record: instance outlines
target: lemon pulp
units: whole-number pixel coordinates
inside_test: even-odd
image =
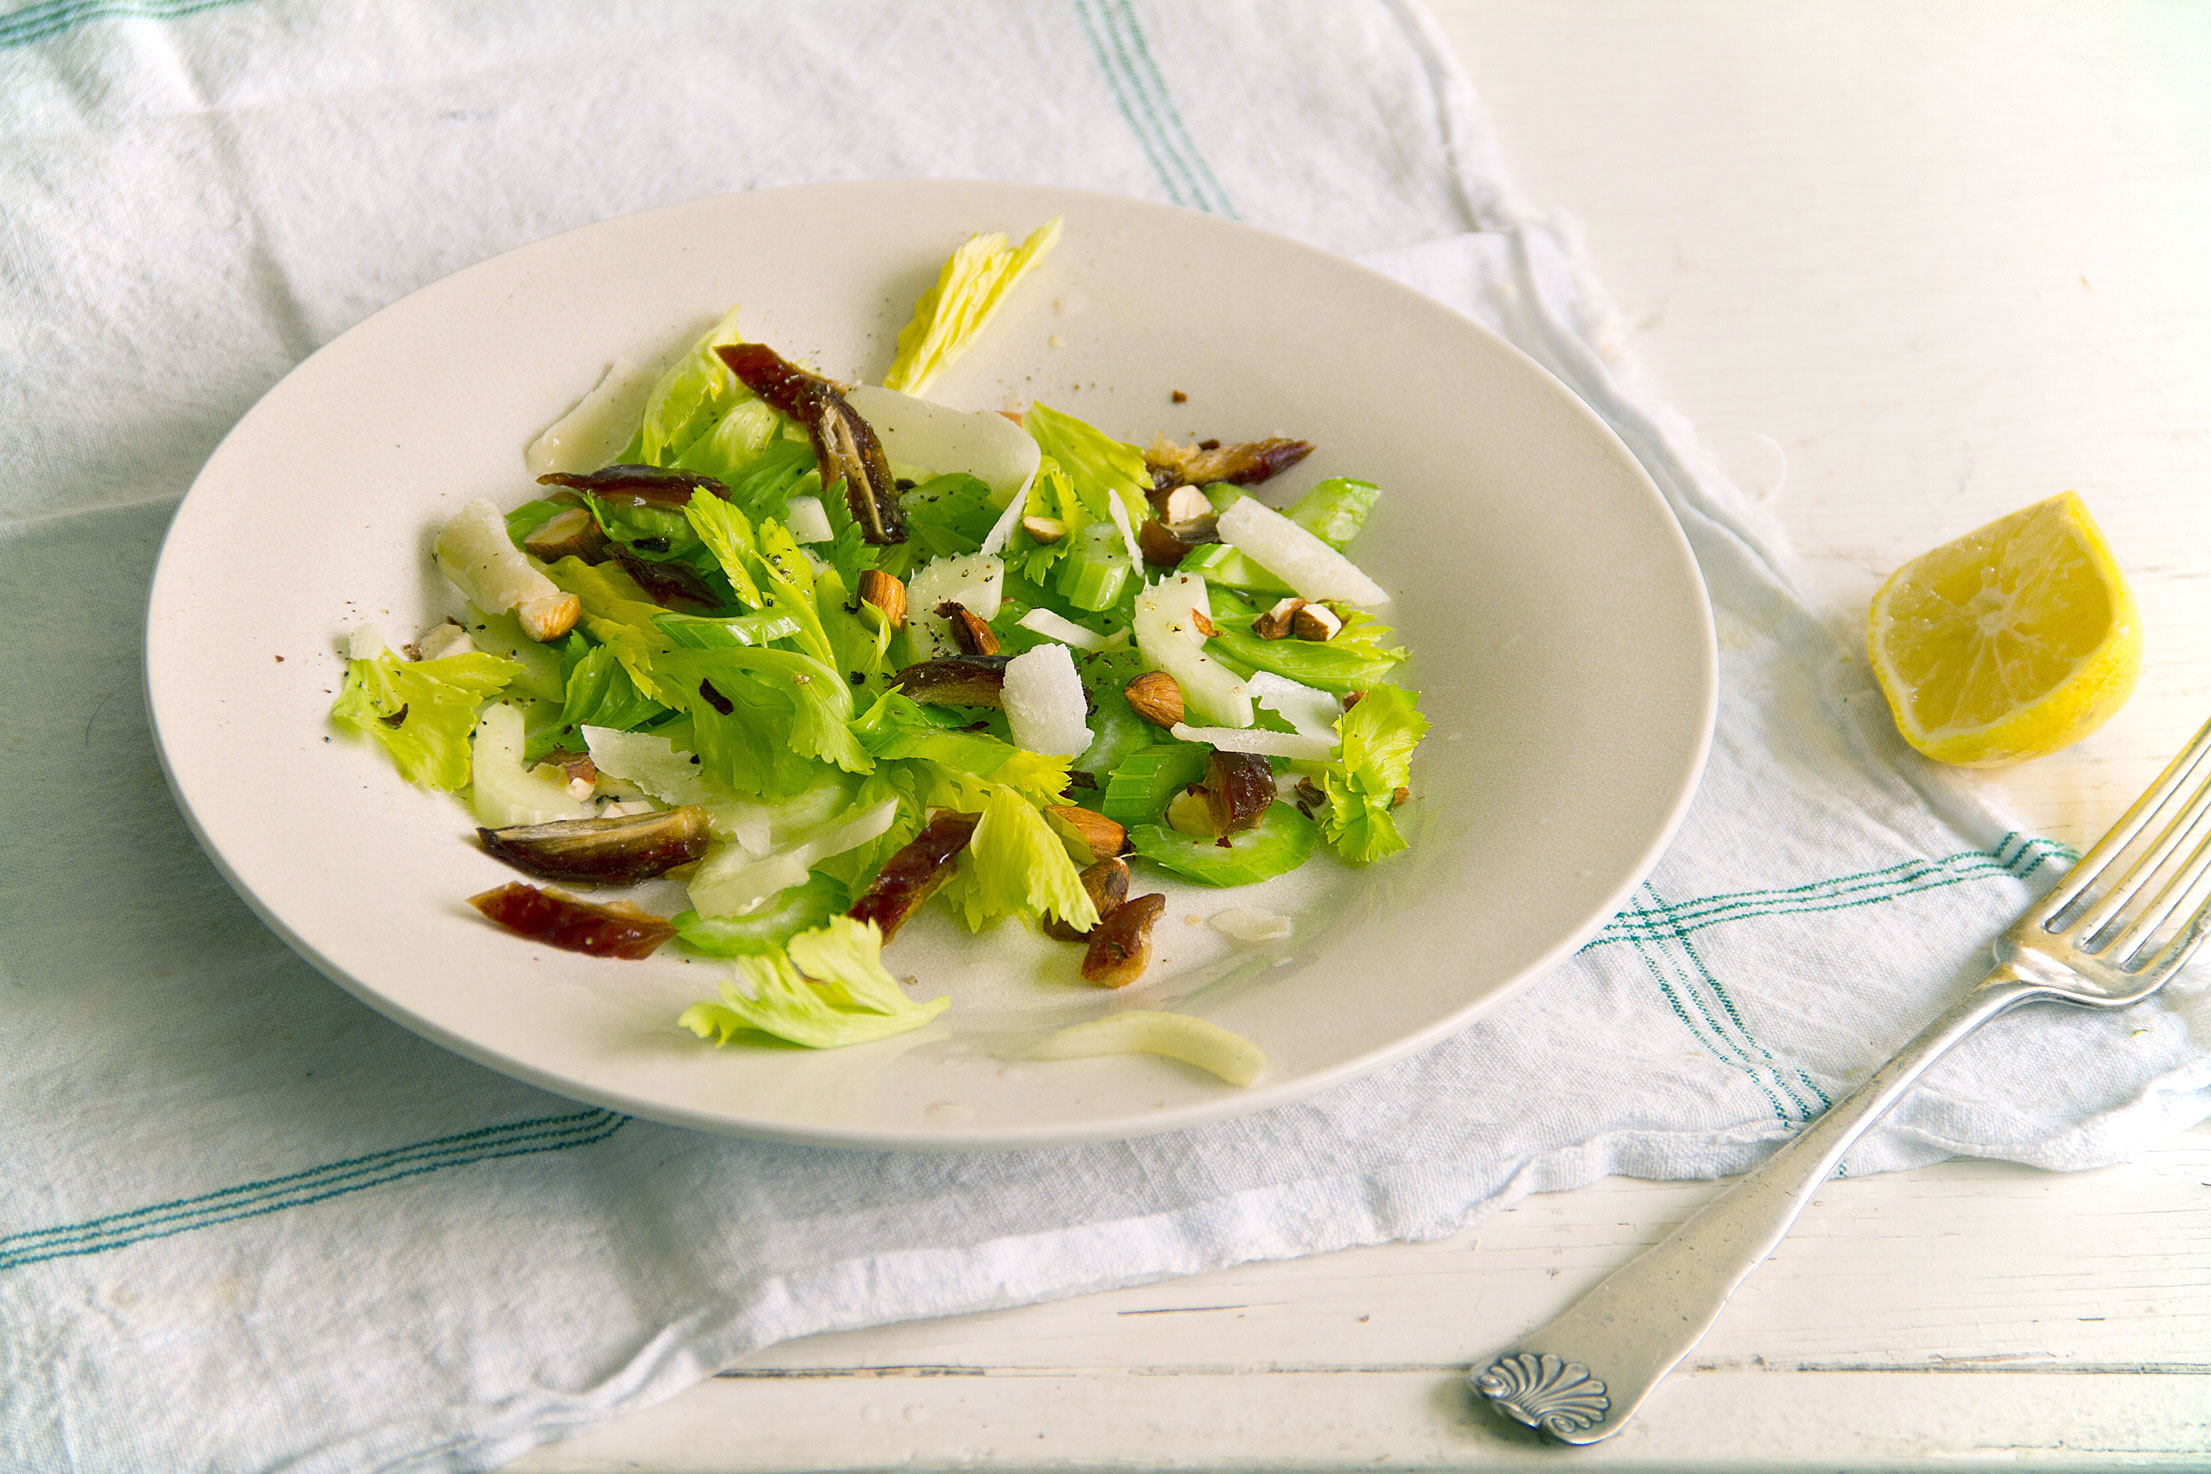
[[[1999,765],[2053,752],[2085,737],[2115,713],[2131,693],[2139,673],[2141,640],[2136,603],[2107,545],[2078,496],[2070,491],[2009,515],[1915,558],[1894,573],[1873,600],[1868,623],[1868,649],[1875,675],[1905,740],[1928,757],[1969,767]]]

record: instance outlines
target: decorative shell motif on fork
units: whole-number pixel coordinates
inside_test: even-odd
[[[1541,1428],[1556,1435],[1586,1430],[1601,1422],[1610,1405],[1604,1382],[1594,1379],[1589,1368],[1548,1353],[1539,1355],[1525,1352],[1500,1359],[1480,1374],[1474,1385],[1503,1413],[1533,1428]]]

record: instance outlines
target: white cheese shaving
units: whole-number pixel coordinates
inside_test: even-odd
[[[1171,727],[1171,734],[1178,740],[1209,745],[1221,750],[1312,761],[1326,761],[1332,756],[1335,746],[1334,736],[1324,739],[1297,733],[1283,733],[1251,728],[1193,727],[1178,722]]]
[[[1388,603],[1391,596],[1353,563],[1310,532],[1249,496],[1239,499],[1220,515],[1215,528],[1220,539],[1287,583],[1300,596],[1309,600],[1339,600],[1359,606],[1376,606]]]
[[[464,506],[438,534],[434,553],[441,569],[471,602],[488,611],[505,612],[538,601],[564,598],[560,590],[516,548],[509,535],[504,516],[488,498],[476,498]]]
[[[1045,637],[1088,652],[1100,651],[1107,648],[1108,638],[1047,609],[1035,608],[1016,621],[1021,626]]]
[[[986,622],[996,617],[1001,606],[1005,562],[997,557],[979,553],[938,558],[920,568],[907,583],[908,629],[917,661],[960,654],[960,648],[951,634],[949,621],[935,612],[944,602],[956,602]]]
[[[939,470],[960,469],[989,485],[994,505],[1020,506],[1041,462],[1041,449],[1022,427],[994,412],[965,412],[880,386],[862,385],[849,392],[845,400],[877,434],[889,461]]]
[[[553,472],[587,473],[608,465],[622,452],[640,419],[655,376],[626,359],[616,359],[590,391],[524,450],[525,467],[533,477]]]
[[[1262,669],[1246,680],[1257,705],[1275,712],[1289,722],[1296,731],[1307,736],[1323,738],[1333,744],[1336,740],[1335,724],[1344,710],[1335,696]]]
[[[420,659],[427,661],[473,652],[478,648],[465,627],[449,621],[435,626],[418,638],[416,646]]]
[[[1293,928],[1292,919],[1279,913],[1257,908],[1238,907],[1220,911],[1208,919],[1217,931],[1236,940],[1248,943],[1259,943],[1283,939],[1291,935]]]
[[[1015,747],[1042,755],[1076,756],[1088,749],[1094,737],[1084,720],[1088,706],[1082,683],[1066,644],[1043,644],[1012,658],[1004,669],[1002,703]]]

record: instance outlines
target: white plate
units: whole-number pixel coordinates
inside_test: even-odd
[[[836,184],[706,200],[606,222],[519,249],[412,294],[339,337],[276,386],[218,448],[174,519],[150,595],[147,678],[157,740],[176,795],[208,853],[265,921],[326,975],[400,1023],[474,1060],[563,1094],[669,1123],[811,1143],[880,1147],[1009,1147],[1125,1137],[1256,1110],[1350,1078],[1443,1036],[1565,956],[1607,918],[1655,861],[1689,801],[1709,740],[1717,686],[1712,620],[1691,552],[1658,492],[1600,419],[1522,354],[1456,314],[1378,275],[1247,227],[1164,207],[1056,189],[973,183]],[[1260,889],[1173,888],[1148,977],[1120,995],[1082,985],[1075,951],[1008,925],[971,940],[941,916],[907,928],[887,957],[954,1005],[930,1030],[846,1051],[705,1047],[673,1024],[687,1002],[712,995],[716,964],[595,960],[531,945],[483,923],[464,898],[514,877],[467,842],[472,822],[456,801],[408,787],[381,755],[327,725],[343,634],[365,618],[409,632],[459,607],[427,557],[434,530],[468,498],[526,499],[522,448],[622,355],[649,364],[680,350],[735,301],[744,333],[842,378],[880,378],[905,315],[948,251],[972,229],[1025,230],[1064,214],[1065,238],[934,396],[966,409],[1046,401],[1126,438],[1297,434],[1319,449],[1267,492],[1276,503],[1326,474],[1375,480],[1385,496],[1355,553],[1386,587],[1433,730],[1415,769],[1414,849],[1362,872],[1322,861]],[[1129,1005],[1195,1011],[1257,1041],[1270,1065],[1245,1091],[1158,1057],[1021,1063],[1020,1050],[1050,1029]],[[1287,942],[1238,947],[1195,918],[1251,903],[1298,915]]]

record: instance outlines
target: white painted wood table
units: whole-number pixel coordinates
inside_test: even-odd
[[[1886,570],[1924,548],[2056,490],[2082,490],[2137,586],[2150,645],[2140,693],[2111,726],[2074,750],[1988,781],[2044,832],[2079,844],[2102,829],[2211,709],[2211,8],[2172,5],[1828,3],[1786,5],[1439,0],[1437,12],[1493,113],[1525,194],[1582,221],[1596,267],[1634,327],[1645,366],[1745,488],[1761,493],[1798,542],[1812,585],[1849,626]],[[518,1471],[940,1468],[1459,1469],[2211,1468],[2211,1131],[2199,1129],[2129,1165],[2070,1177],[1969,1161],[1831,1185],[1686,1366],[1611,1444],[1580,1452],[1551,1448],[1468,1405],[1462,1374],[1686,1217],[1711,1186],[1614,1181],[1522,1203],[1443,1243],[1360,1250],[1006,1312],[809,1339],[772,1349],[668,1404],[524,1458]]]

